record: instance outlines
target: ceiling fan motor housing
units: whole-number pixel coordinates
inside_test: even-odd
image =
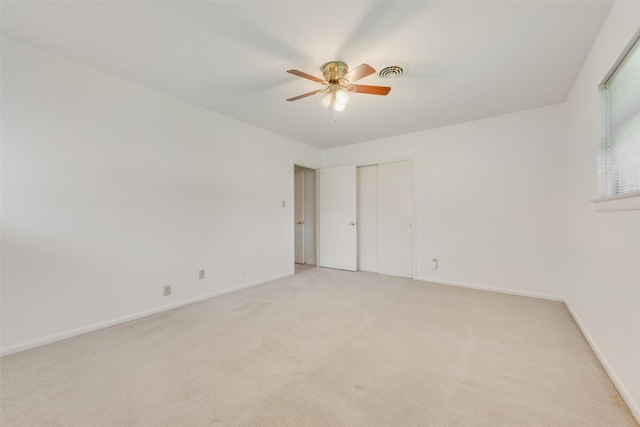
[[[322,72],[324,77],[327,82],[331,82],[336,81],[340,79],[348,73],[348,67],[345,63],[341,62],[329,62],[323,66]]]

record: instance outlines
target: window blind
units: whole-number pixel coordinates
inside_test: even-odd
[[[635,43],[610,76],[601,87],[601,116],[600,147],[599,154],[600,196],[612,196],[631,192],[640,191],[640,39],[636,39]]]

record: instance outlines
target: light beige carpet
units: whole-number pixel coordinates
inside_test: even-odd
[[[312,268],[288,278],[10,356],[1,359],[1,421],[3,426],[433,426],[630,426],[637,425],[562,303],[444,286],[381,275]]]

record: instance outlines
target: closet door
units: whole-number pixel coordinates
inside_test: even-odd
[[[413,215],[412,202],[412,160],[378,164],[378,273],[403,277],[413,277],[413,242],[412,221]]]
[[[311,172],[305,172],[304,177],[304,260],[304,264],[309,264],[316,265],[316,171]]]
[[[377,230],[378,226],[377,219],[378,204],[377,193],[377,175],[378,177],[377,165],[357,167],[358,231],[358,270],[372,272],[378,272],[378,263]]]
[[[356,208],[357,204],[356,195],[356,166],[343,166],[319,170],[319,195],[318,266],[354,271],[357,269],[357,230],[356,226],[357,216]]]

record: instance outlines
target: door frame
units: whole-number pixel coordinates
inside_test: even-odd
[[[305,229],[304,225],[306,196],[305,191],[305,172],[303,171],[296,172],[294,166],[294,197],[293,202],[294,218],[294,262],[297,264],[305,264]],[[297,234],[301,232],[301,242],[299,242]],[[301,187],[297,193],[296,189],[296,184],[300,185]],[[302,219],[302,223],[298,224],[298,219]],[[301,252],[301,259],[299,259],[299,252]],[[297,199],[300,194],[301,200]],[[301,247],[297,247],[301,243]],[[298,208],[300,212],[297,212]]]
[[[295,161],[291,161],[290,172],[290,198],[291,202],[290,205],[291,229],[292,233],[291,238],[290,264],[292,267],[291,275],[295,275],[295,225],[295,167],[298,166],[315,171],[316,179],[315,206],[316,211],[314,228],[316,237],[315,241],[316,267],[318,263],[318,218],[319,210],[318,197],[318,171],[320,167]]]

